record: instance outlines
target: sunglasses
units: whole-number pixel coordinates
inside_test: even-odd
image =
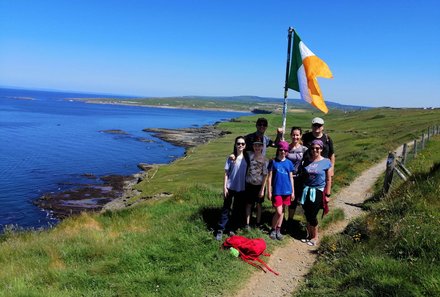
[[[322,150],[322,148],[320,147],[313,147],[310,149],[315,150]]]
[[[311,126],[318,128],[322,127],[324,125],[318,124],[314,124]]]
[[[263,127],[267,127],[267,124],[257,124],[257,126]]]
[[[237,142],[236,145],[239,146],[245,146],[245,142]]]
[[[279,152],[288,152],[288,150],[280,149],[279,148]]]

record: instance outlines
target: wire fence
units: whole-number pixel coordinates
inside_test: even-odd
[[[401,180],[405,181],[411,176],[411,172],[406,168],[406,163],[410,160],[416,158],[418,154],[422,151],[433,136],[440,134],[440,126],[438,125],[428,127],[427,131],[423,131],[420,138],[414,140],[409,144],[407,143],[403,144],[402,152],[400,156],[397,156],[396,152],[389,152],[387,160],[384,182],[382,190],[382,196],[384,196],[388,193],[393,182],[393,179],[395,175],[399,176]]]

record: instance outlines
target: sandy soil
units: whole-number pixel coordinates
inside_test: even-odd
[[[284,246],[276,249],[268,259],[267,263],[271,268],[280,273],[279,276],[261,271],[256,271],[252,276],[244,287],[235,296],[240,297],[255,296],[290,296],[298,287],[316,260],[317,256],[315,252],[318,247],[311,247],[304,243],[289,236],[285,236],[285,240],[289,242]],[[325,235],[337,233],[343,231],[349,222],[354,218],[362,213],[359,205],[372,195],[371,188],[381,173],[385,172],[386,164],[386,159],[384,159],[376,165],[365,171],[347,187],[341,190],[334,198],[330,206],[332,208],[342,208],[345,214],[345,220],[329,228],[324,232],[320,232],[321,239]],[[401,155],[401,146],[396,152]]]

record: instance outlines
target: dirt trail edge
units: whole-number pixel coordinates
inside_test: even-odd
[[[286,235],[285,240],[289,242],[284,246],[276,249],[269,258],[268,265],[280,274],[279,276],[261,271],[256,271],[241,290],[235,295],[236,297],[259,296],[290,296],[298,287],[316,260],[317,256],[313,251],[317,249],[290,237]],[[372,195],[371,189],[378,177],[385,171],[386,165],[386,158],[377,164],[365,171],[348,186],[340,191],[333,200],[331,207],[344,209],[345,217],[344,221],[336,224],[330,227],[324,232],[320,233],[321,237],[343,231],[350,221],[362,213],[360,206],[364,201]],[[399,156],[401,154],[402,146],[395,150]]]

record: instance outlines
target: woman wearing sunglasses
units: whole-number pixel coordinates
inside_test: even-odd
[[[234,145],[233,160],[229,155],[226,161],[224,169],[225,169],[224,180],[223,195],[224,201],[218,226],[218,229],[216,233],[216,240],[222,240],[223,233],[229,221],[229,230],[233,233],[239,225],[244,221],[245,213],[245,206],[246,202],[245,197],[245,185],[248,162],[248,158],[244,153],[246,146],[245,139],[242,135],[235,139]],[[232,207],[232,213],[230,217],[231,205]]]
[[[304,161],[302,172],[303,176],[304,187],[300,203],[303,207],[307,222],[307,238],[300,240],[303,242],[311,246],[313,246],[317,244],[319,238],[318,233],[318,223],[317,216],[320,209],[324,209],[323,215],[329,211],[327,205],[331,192],[331,182],[332,184],[331,174],[332,164],[330,159],[322,157],[321,155],[324,145],[321,140],[312,140],[310,148],[310,159]]]

